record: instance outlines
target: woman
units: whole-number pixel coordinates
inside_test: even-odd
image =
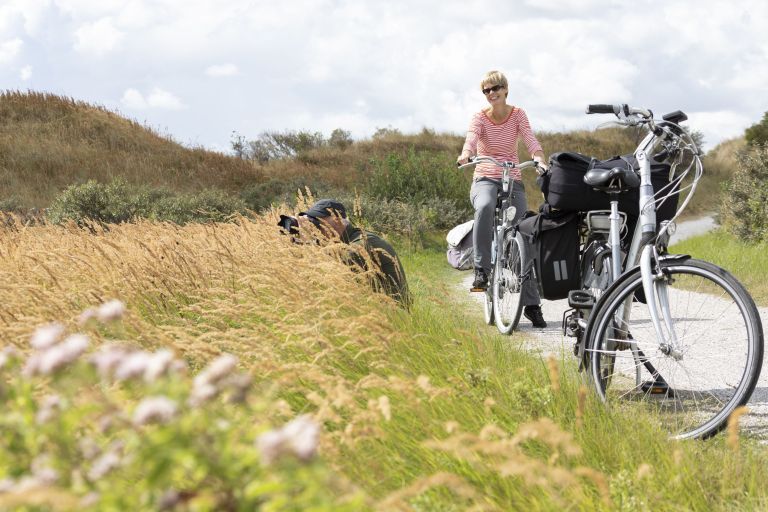
[[[545,158],[541,145],[533,134],[527,117],[523,109],[507,104],[508,81],[500,71],[489,71],[479,85],[490,106],[472,117],[463,149],[457,160],[459,164],[466,164],[470,158],[478,155],[491,156],[500,161],[512,161],[518,164],[517,139],[522,138],[532,158],[545,168]],[[473,233],[475,277],[472,291],[487,290],[489,273],[491,269],[491,243],[493,236],[493,218],[498,194],[501,190],[502,169],[493,164],[484,162],[476,165],[470,196],[475,211]],[[524,283],[521,300],[524,306],[524,316],[530,320],[535,327],[546,327],[540,307],[540,300],[536,284],[530,279]],[[525,191],[519,170],[513,169],[511,177],[514,181],[512,203],[517,212],[514,222],[518,222],[527,209]]]

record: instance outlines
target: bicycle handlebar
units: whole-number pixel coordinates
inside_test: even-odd
[[[617,114],[618,112],[614,105],[604,104],[589,104],[586,109],[586,114],[612,114],[610,113]]]
[[[500,161],[492,157],[481,155],[470,159],[466,164],[459,164],[457,161],[457,168],[462,169],[483,162],[489,162],[505,169],[511,169],[516,168],[521,170],[532,167],[538,167],[539,163],[534,160],[522,162],[517,164],[510,161]]]

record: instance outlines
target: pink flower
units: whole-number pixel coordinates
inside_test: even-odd
[[[103,345],[99,350],[99,351],[91,355],[89,362],[94,365],[102,378],[108,377],[121,363],[127,356],[129,354],[122,348],[115,345]]]
[[[176,402],[164,396],[157,396],[143,399],[134,410],[132,421],[134,425],[139,426],[145,425],[151,423],[167,423],[176,415],[178,408]]]
[[[224,378],[230,375],[235,369],[238,361],[236,357],[230,354],[223,354],[214,360],[202,371],[195,377],[195,385],[201,384],[215,384]]]
[[[56,344],[61,338],[64,333],[65,329],[63,325],[59,323],[52,323],[37,328],[30,341],[32,347],[39,350],[44,350]]]
[[[54,418],[57,413],[63,408],[63,402],[60,396],[53,394],[55,395],[49,395],[43,398],[41,405],[36,414],[36,423],[40,425],[44,424]]]
[[[145,368],[143,376],[145,381],[150,383],[153,382],[169,371],[175,358],[173,352],[167,349],[163,349],[156,352],[150,356]]]
[[[33,354],[28,360],[23,371],[23,375],[30,376],[38,374],[49,375],[53,373],[76,360],[87,348],[89,344],[88,336],[81,334],[73,334],[66,338],[63,342],[49,347],[41,352]]]
[[[289,453],[304,461],[310,460],[316,454],[319,438],[319,425],[308,415],[303,415],[296,418],[279,429],[266,432],[257,438],[257,445],[261,453],[263,461],[267,464]]]
[[[124,314],[126,310],[125,304],[121,301],[117,299],[113,299],[104,303],[97,308],[96,315],[97,319],[103,322],[108,322],[120,319]]]
[[[130,353],[120,362],[115,371],[115,377],[119,380],[127,380],[143,376],[149,364],[151,358],[150,354],[144,351],[139,351]]]

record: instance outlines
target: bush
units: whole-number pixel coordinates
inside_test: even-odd
[[[228,220],[232,215],[245,213],[246,205],[241,199],[229,195],[221,191],[212,189],[195,194],[189,194],[162,198],[152,206],[152,217],[158,220],[174,222],[181,225],[191,222],[205,222],[209,221],[220,222]]]
[[[760,122],[753,125],[745,131],[745,138],[748,144],[753,145],[768,144],[768,112],[766,112]]]
[[[721,206],[721,223],[733,234],[739,238],[751,242],[756,242],[768,240],[768,146],[763,145],[741,153],[737,156],[739,164],[730,182],[726,183],[724,190],[724,197]]]
[[[376,158],[371,159],[367,167],[367,175],[366,193],[372,197],[382,199],[389,199],[415,203],[419,203],[436,198],[449,199],[459,204],[468,202],[470,184],[466,176],[455,170],[455,155],[449,155],[445,152],[437,153],[417,152],[414,147],[410,147],[406,154],[391,152],[382,159]]]
[[[84,184],[71,186],[54,199],[48,215],[49,220],[55,223],[59,223],[71,220],[81,225],[89,221],[104,223],[118,223],[127,222],[139,217],[174,222],[180,224],[191,222],[222,221],[237,213],[245,213],[246,205],[243,200],[214,189],[205,190],[197,194],[176,195],[165,189],[153,189],[131,185],[119,177],[108,184],[103,184],[91,179]]]
[[[470,208],[458,206],[453,200],[438,198],[432,198],[421,203],[406,202],[398,200],[368,198],[363,197],[358,199],[356,203],[350,200],[344,203],[349,205],[356,204],[355,213],[360,224],[374,231],[389,235],[394,235],[406,238],[413,244],[420,245],[426,240],[428,233],[437,229],[448,229],[472,217],[472,212]]]
[[[148,212],[147,205],[141,198],[146,198],[140,190],[134,189],[122,178],[118,178],[107,184],[100,183],[94,180],[90,180],[83,184],[70,186],[53,200],[48,217],[56,224],[67,220],[73,220],[80,223],[86,219],[107,223],[118,223],[128,221],[138,216],[146,216]]]

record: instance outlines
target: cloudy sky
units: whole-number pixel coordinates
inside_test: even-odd
[[[328,134],[337,127],[349,130],[356,139],[370,137],[377,128],[390,127],[413,133],[425,127],[441,132],[464,133],[471,114],[486,105],[477,83],[488,69],[501,69],[510,79],[510,102],[525,108],[535,130],[555,131],[595,127],[600,120],[583,114],[586,104],[623,102],[650,108],[658,113],[679,109],[689,114],[689,125],[705,134],[705,150],[757,123],[768,108],[768,3],[764,0],[424,0],[0,0],[0,81],[3,89],[45,91],[100,105],[148,125],[182,143],[229,151],[233,131],[251,140],[264,131],[307,130]]]

